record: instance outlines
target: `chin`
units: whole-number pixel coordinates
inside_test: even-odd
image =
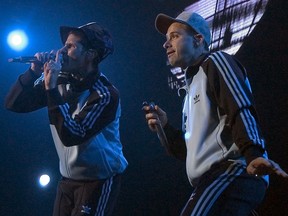
[[[169,64],[173,67],[178,67],[179,66],[179,62],[171,60],[169,60]]]
[[[170,65],[173,67],[180,67],[179,64],[175,63],[171,62],[173,63],[170,62]]]
[[[169,64],[173,67],[175,67],[175,62],[171,61],[169,61]]]

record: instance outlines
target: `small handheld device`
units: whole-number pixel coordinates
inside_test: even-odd
[[[161,124],[157,124],[156,126],[156,130],[158,138],[160,141],[161,145],[165,147],[168,152],[169,150],[168,145],[168,141],[165,133]],[[147,106],[151,107],[149,111],[145,111],[146,113],[149,112],[156,112],[155,107],[155,103],[153,102],[148,102],[144,101],[142,105],[142,107]],[[158,116],[157,119],[159,120]]]

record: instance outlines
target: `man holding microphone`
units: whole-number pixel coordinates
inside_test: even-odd
[[[33,62],[28,70],[18,78],[7,95],[5,103],[6,108],[14,112],[27,113],[47,106],[51,131],[60,162],[60,172],[62,177],[59,182],[55,202],[53,216],[75,215],[112,215],[120,187],[121,176],[128,164],[123,154],[119,131],[119,121],[121,110],[119,92],[99,70],[98,64],[114,51],[111,34],[98,23],[93,22],[79,27],[70,27],[64,26],[60,27],[61,40],[65,46],[57,51],[55,59],[49,59],[50,53],[35,53],[37,61]]]

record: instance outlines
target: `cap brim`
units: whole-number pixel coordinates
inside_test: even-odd
[[[166,35],[168,29],[170,25],[174,22],[175,22],[175,19],[167,15],[163,14],[158,14],[155,20],[155,26],[156,30],[162,34]]]
[[[185,22],[171,17],[167,15],[160,13],[162,14],[158,14],[155,20],[155,26],[156,30],[162,34],[166,35],[168,29],[172,23],[176,22],[184,24],[188,25],[187,24],[186,22],[185,24]]]
[[[82,31],[81,29],[76,27],[60,26],[60,34],[62,43],[65,44],[66,41],[70,32],[73,31]]]

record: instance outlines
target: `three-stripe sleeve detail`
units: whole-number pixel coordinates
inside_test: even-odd
[[[250,109],[241,109],[243,108],[251,106],[251,103],[234,72],[227,60],[221,52],[215,52],[215,53],[211,55],[211,58],[217,67],[225,82],[233,96],[238,106],[241,110],[240,115],[249,137],[254,143],[261,144],[263,148],[264,146],[264,140],[260,138],[260,136],[258,132],[257,123],[255,119],[249,110]],[[251,87],[247,86],[248,90]]]
[[[59,106],[61,112],[64,118],[64,126],[70,130],[70,132],[78,136],[84,137],[87,129],[91,129],[101,114],[104,109],[110,101],[111,97],[111,95],[108,88],[102,83],[100,79],[99,78],[95,84],[94,85],[92,90],[97,91],[100,97],[99,103],[94,104],[92,108],[87,114],[80,124],[75,121],[69,113],[69,105],[66,103],[62,105]]]

